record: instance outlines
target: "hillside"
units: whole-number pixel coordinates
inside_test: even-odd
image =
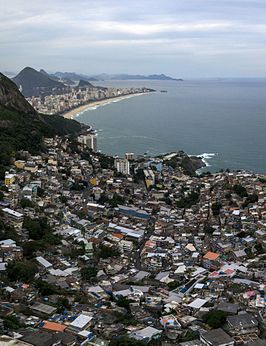
[[[51,78],[45,71],[40,72],[30,67],[26,67],[21,71],[19,73],[13,80],[21,91],[25,97],[32,96],[38,96],[47,94],[51,93],[55,90],[59,91],[65,88],[64,84]]]
[[[54,76],[60,79],[65,80],[69,80],[78,82],[79,80],[92,81],[97,81],[97,79],[82,74],[78,74],[73,72],[56,72],[56,73],[49,76],[53,77]]]
[[[74,134],[80,132],[83,127],[84,126],[75,121],[65,119],[59,116],[52,116],[38,114],[25,99],[16,86],[12,81],[2,74],[0,72],[0,177],[2,177],[3,172],[10,163],[10,159],[15,156],[16,151],[24,149],[34,153],[36,153],[43,149],[42,138],[46,136]]]
[[[94,86],[89,82],[85,80],[82,80],[82,78],[79,82],[78,86],[79,88],[82,87],[89,87],[93,88]]]

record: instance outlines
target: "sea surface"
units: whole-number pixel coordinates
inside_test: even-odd
[[[158,90],[158,92],[118,101],[114,100],[110,104],[87,110],[77,116],[77,120],[93,126],[98,132],[98,148],[105,153],[123,156],[125,152],[154,155],[173,151],[182,150],[192,155],[203,155],[208,166],[205,170],[215,171],[228,168],[232,170],[242,169],[255,172],[266,173],[266,79],[217,79],[213,80],[189,80],[181,82],[173,81],[120,81],[98,82],[97,85],[119,87],[140,87],[144,86]],[[159,92],[164,89],[168,92]]]

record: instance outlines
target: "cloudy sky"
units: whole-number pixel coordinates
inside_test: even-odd
[[[43,68],[50,72],[61,71],[74,71],[90,74],[105,73],[140,73],[144,74],[163,73],[178,77],[233,77],[266,76],[266,0],[0,0],[0,71],[17,71],[28,65],[38,69]]]

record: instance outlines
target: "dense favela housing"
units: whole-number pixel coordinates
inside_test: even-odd
[[[24,149],[18,152],[0,187],[0,213],[1,293],[0,314],[1,345],[188,345],[264,345],[265,307],[266,181],[264,176],[241,171],[237,172],[223,171],[214,174],[197,172],[203,165],[199,158],[188,157],[183,151],[157,157],[139,156],[126,152],[125,157],[115,158],[97,152],[97,136],[89,129],[75,138],[57,136],[43,139],[46,150],[34,156]]]

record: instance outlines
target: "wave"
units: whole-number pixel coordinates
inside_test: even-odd
[[[200,158],[201,158],[204,163],[207,166],[205,167],[210,167],[211,165],[208,160],[212,159],[213,158],[218,154],[216,153],[204,153],[196,156]]]

